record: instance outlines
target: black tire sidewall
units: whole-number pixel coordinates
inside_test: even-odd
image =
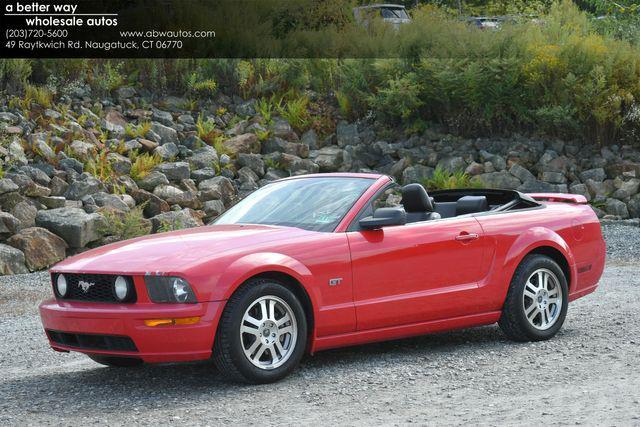
[[[274,382],[286,376],[295,369],[304,354],[307,338],[307,328],[306,319],[303,307],[297,298],[289,289],[274,281],[268,281],[253,285],[248,291],[240,297],[231,314],[231,320],[227,327],[231,328],[227,333],[229,349],[233,364],[244,377],[251,382],[264,383]],[[260,298],[269,295],[279,297],[288,304],[296,318],[297,330],[296,344],[293,352],[287,361],[277,368],[270,370],[261,369],[252,364],[245,355],[239,333],[243,317],[246,311],[253,302]]]
[[[521,327],[525,330],[532,340],[545,340],[555,335],[563,325],[568,309],[568,286],[565,274],[556,262],[545,256],[537,255],[526,259],[519,269],[515,278],[515,283],[516,297],[514,303],[518,304],[518,310],[516,310],[517,320]],[[537,270],[543,268],[548,269],[554,273],[558,279],[563,295],[562,305],[560,315],[554,325],[550,328],[546,330],[541,330],[537,329],[530,324],[526,317],[522,301],[526,283],[530,276]]]

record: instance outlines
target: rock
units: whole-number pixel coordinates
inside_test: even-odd
[[[29,271],[25,264],[25,257],[22,251],[6,244],[0,244],[0,275],[6,275],[25,274],[29,272]]]
[[[168,127],[172,127],[174,125],[172,113],[164,111],[153,108],[152,111],[152,120],[159,122]]]
[[[248,153],[259,154],[261,149],[260,142],[255,134],[248,133],[246,134],[240,135],[227,140],[223,143],[225,147],[229,152],[229,155],[236,156],[240,153]]]
[[[478,177],[484,186],[491,188],[500,189],[516,189],[522,184],[519,179],[514,176],[506,171],[500,172],[495,172],[478,175]]]
[[[473,162],[469,164],[465,170],[465,173],[471,176],[479,175],[485,172],[484,167],[485,166],[481,164],[476,162]]]
[[[129,158],[114,152],[107,155],[107,159],[111,164],[112,169],[119,175],[126,175],[130,173],[132,164]]]
[[[0,209],[5,211],[9,211],[13,210],[15,206],[21,202],[29,200],[17,192],[12,192],[4,194],[0,195]]]
[[[637,194],[631,198],[627,206],[628,206],[628,210],[630,217],[635,218],[640,218],[640,194]]]
[[[7,160],[10,162],[16,164],[25,165],[29,162],[22,146],[15,138],[9,145],[8,149],[8,153]]]
[[[178,134],[176,130],[170,127],[163,124],[156,122],[152,123],[151,131],[157,134],[160,138],[160,144],[163,145],[171,143],[177,145],[179,142]],[[144,143],[140,140],[138,141],[144,145]]]
[[[144,150],[149,152],[153,152],[159,145],[159,144],[155,142],[148,139],[142,138],[138,138],[138,140],[137,141]]]
[[[522,182],[526,182],[530,180],[536,180],[536,177],[527,169],[523,167],[517,163],[516,163],[510,168],[509,172],[516,177]]]
[[[66,200],[64,197],[48,196],[38,197],[38,202],[45,206],[49,209],[53,209],[63,207],[65,206]]]
[[[3,178],[1,179],[0,180],[0,195],[12,192],[15,192],[19,190],[19,189],[18,185],[14,183],[11,179]]]
[[[124,118],[119,112],[114,110],[110,110],[105,116],[104,120],[102,120],[102,128],[108,131],[112,136],[116,138],[120,138],[125,136],[125,126],[127,125],[127,121]]]
[[[443,169],[448,172],[453,173],[465,170],[467,165],[463,158],[458,156],[459,157],[446,157],[442,159],[438,162],[437,166]]]
[[[210,168],[205,168],[203,169],[199,169],[192,172],[191,173],[191,178],[197,183],[213,178],[218,175],[215,170],[216,169]]]
[[[424,180],[429,179],[433,176],[434,172],[433,168],[422,165],[416,165],[406,168],[403,172],[402,177],[402,181],[403,185],[414,183],[418,183],[422,184]]]
[[[160,146],[155,149],[154,153],[161,157],[164,160],[172,160],[177,157],[179,153],[179,149],[177,145],[173,143],[167,143]]]
[[[613,193],[612,197],[618,199],[626,199],[638,193],[640,186],[640,180],[635,178],[628,181],[622,182],[618,189]]]
[[[15,217],[9,213],[0,211],[0,236],[6,237],[15,233],[20,227],[20,221]]]
[[[14,206],[10,213],[19,221],[18,229],[26,228],[35,226],[35,219],[38,211],[39,210],[30,203],[26,201],[21,201]]]
[[[598,196],[607,196],[615,191],[615,186],[614,188],[612,180],[601,181],[597,181],[590,179],[586,179],[585,183],[589,191],[594,198]]]
[[[219,176],[214,178],[200,182],[198,187],[200,191],[202,200],[206,202],[212,200],[222,200],[226,206],[230,205],[235,198],[236,194],[232,181],[225,177]]]
[[[603,182],[606,178],[606,174],[603,168],[597,168],[593,169],[586,170],[580,173],[580,180],[585,183],[588,180],[592,180],[596,182]]]
[[[48,145],[46,141],[41,139],[35,139],[33,142],[33,146],[37,153],[41,155],[45,159],[49,161],[53,161],[56,159],[56,155],[52,148]]]
[[[311,129],[303,134],[301,140],[302,143],[306,145],[311,150],[316,150],[320,148],[319,141],[317,134],[313,129]]]
[[[195,192],[188,191],[184,191],[174,186],[168,185],[161,185],[154,188],[153,194],[164,200],[170,205],[178,205],[182,207],[198,208],[202,205],[196,196]]]
[[[101,214],[87,214],[84,210],[77,208],[69,208],[68,207],[50,210],[39,211],[36,217],[36,225],[46,229],[63,238],[70,248],[80,248],[84,247],[89,243],[98,240],[102,237],[99,229],[104,219]]]
[[[78,174],[82,174],[84,169],[84,165],[81,162],[74,158],[67,158],[60,160],[59,165],[63,170],[68,171],[72,171]]]
[[[629,218],[629,212],[625,203],[619,200],[611,198],[607,198],[605,205],[605,210],[608,214],[617,216],[623,219]]]
[[[392,165],[389,171],[390,175],[397,179],[401,178],[404,171],[411,163],[410,159],[406,157],[403,157]]]
[[[204,203],[204,211],[207,218],[214,218],[219,216],[224,213],[225,209],[224,203],[220,200],[211,200]]]
[[[344,157],[344,150],[334,146],[328,146],[314,152],[310,153],[310,157],[319,167],[321,172],[336,172],[342,165]]]
[[[151,218],[152,224],[152,233],[154,233],[203,226],[202,218],[194,211],[188,208],[180,211],[173,211],[160,214]]]
[[[87,195],[91,195],[95,193],[103,190],[103,184],[98,180],[90,174],[83,173],[80,178],[72,183],[69,187],[65,193],[64,198],[71,200],[80,200]]]
[[[42,170],[38,168],[30,166],[23,166],[19,168],[20,172],[25,174],[35,182],[40,185],[44,186],[48,186],[51,180],[51,178]]]
[[[113,209],[118,211],[129,212],[130,208],[121,198],[116,195],[103,192],[99,192],[91,196],[93,199],[96,205],[101,208],[106,208]]]
[[[586,185],[581,183],[577,184],[575,184],[570,186],[570,191],[572,194],[576,194],[583,195],[589,202],[591,199],[591,195]]]
[[[162,185],[168,185],[169,181],[167,177],[162,173],[156,170],[152,171],[143,178],[137,182],[138,186],[143,189],[152,192],[157,186]]]
[[[566,178],[563,173],[558,172],[544,171],[546,172],[542,172],[541,180],[545,182],[551,183],[554,184],[563,184],[567,182]]]
[[[236,114],[240,116],[245,117],[253,116],[256,114],[255,107],[255,100],[252,99],[245,102],[239,103],[241,104],[236,105],[235,110]]]
[[[268,153],[279,152],[294,155],[303,158],[309,157],[309,147],[305,144],[298,142],[289,142],[277,137],[268,139],[262,148],[263,153],[268,154]]]
[[[533,193],[544,192],[542,193],[551,192],[557,192],[556,186],[552,184],[537,180],[538,179],[531,179],[526,181],[521,185],[517,187],[518,191],[526,193]]]
[[[360,142],[360,138],[358,133],[357,124],[350,124],[344,121],[338,123],[336,131],[337,143],[340,148],[343,148],[349,145],[358,145]]]
[[[184,179],[190,179],[190,170],[188,162],[173,162],[171,163],[164,163],[157,166],[156,170],[161,173],[164,174],[169,181],[179,182]]]
[[[136,203],[140,205],[144,205],[143,211],[146,217],[152,217],[170,210],[170,207],[168,203],[157,196],[145,190],[140,189],[132,191],[131,195]]]
[[[182,142],[182,146],[184,146],[192,150],[195,150],[200,148],[206,145],[197,135],[189,135],[189,136],[185,138]]]
[[[67,244],[63,239],[43,228],[35,227],[23,229],[15,235],[8,239],[7,243],[11,246],[18,249],[23,252],[28,269],[32,271],[36,271],[48,268],[65,258]]]
[[[293,130],[289,122],[281,118],[276,118],[270,128],[271,135],[284,139],[288,141],[298,141],[298,136]]]
[[[69,147],[75,156],[84,160],[87,160],[94,157],[96,152],[96,147],[92,144],[88,142],[78,140],[74,140]]]
[[[127,99],[132,98],[137,95],[136,94],[136,89],[132,87],[128,86],[124,87],[122,87],[118,88],[115,92],[116,93],[116,97],[120,99]]]
[[[265,164],[261,156],[257,154],[249,154],[241,153],[238,155],[237,164],[241,167],[247,167],[249,168],[260,177],[264,176],[265,170]]]
[[[55,175],[52,179],[50,184],[51,196],[63,196],[66,192],[68,189],[69,185],[67,182],[60,178],[56,176]]]
[[[194,169],[198,169],[211,168],[217,166],[219,161],[217,152],[213,147],[209,146],[204,146],[194,151],[192,155],[187,159],[189,163]]]

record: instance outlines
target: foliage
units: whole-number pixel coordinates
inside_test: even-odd
[[[137,125],[135,125],[128,123],[125,128],[125,134],[130,138],[144,138],[146,134],[150,131],[152,126],[151,122],[144,122]]]
[[[114,237],[119,241],[126,240],[141,236],[148,235],[151,231],[151,223],[144,218],[143,210],[145,206],[143,204],[135,207],[128,212],[121,212],[108,209],[101,211],[105,219],[102,223],[100,232],[106,236],[110,236]]]
[[[25,95],[23,99],[32,101],[41,106],[46,108],[50,108],[52,104],[52,100],[53,94],[45,87],[41,86],[29,85],[29,84],[25,86]]]
[[[222,137],[222,133],[216,127],[215,121],[208,119],[205,120],[202,114],[200,114],[197,120],[196,125],[197,132],[199,138],[209,145],[214,145]]]
[[[101,152],[97,153],[97,155],[87,160],[85,164],[85,170],[90,173],[95,177],[100,180],[104,182],[110,181],[116,175],[114,170],[108,157],[108,150],[102,150]]]
[[[133,152],[131,156],[132,164],[130,174],[131,178],[137,181],[142,179],[146,177],[152,170],[162,162],[162,158],[156,154],[153,154]]]
[[[482,188],[483,186],[482,182],[476,177],[472,177],[463,171],[450,172],[442,167],[437,166],[432,177],[424,180],[423,185],[429,190],[454,189]]]
[[[293,128],[298,131],[304,130],[309,124],[309,114],[308,110],[309,100],[305,95],[285,101],[283,104],[277,106],[278,111],[281,116],[286,119]]]

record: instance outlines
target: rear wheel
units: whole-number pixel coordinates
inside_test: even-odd
[[[100,364],[111,367],[125,368],[129,368],[141,366],[144,363],[141,359],[122,357],[103,356],[93,355],[88,355],[92,360]]]
[[[556,262],[550,258],[542,255],[528,255],[517,268],[511,283],[500,320],[499,325],[503,331],[510,339],[518,341],[536,341],[549,339],[555,335],[561,327],[566,316],[568,305],[568,287],[566,278],[562,270]]]
[[[245,283],[228,301],[219,324],[214,346],[214,360],[220,372],[231,380],[252,383],[267,383],[276,381],[286,376],[295,369],[304,353],[307,335],[306,319],[302,306],[294,294],[279,282],[273,280],[257,279]]]

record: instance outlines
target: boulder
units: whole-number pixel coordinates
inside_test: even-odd
[[[212,168],[202,168],[204,169],[199,169],[192,172],[191,173],[191,178],[197,183],[213,178],[217,176],[216,170]]]
[[[80,200],[87,195],[91,195],[95,193],[103,190],[103,184],[97,179],[89,174],[83,173],[80,178],[72,183],[67,190],[64,195],[65,198],[71,200]]]
[[[530,171],[519,164],[515,163],[510,169],[509,172],[516,177],[522,182],[526,182],[530,180],[535,180],[536,178]]]
[[[49,187],[51,191],[51,196],[63,196],[68,189],[69,185],[66,181],[61,178],[54,176],[51,180]]]
[[[238,155],[237,162],[238,166],[243,167],[248,167],[260,177],[264,176],[265,170],[265,164],[261,156],[257,154],[249,154],[241,153]]]
[[[583,171],[579,175],[582,182],[586,183],[587,180],[591,180],[597,182],[603,182],[606,178],[606,173],[603,168],[594,168],[596,169],[591,169]]]
[[[179,142],[178,134],[176,130],[172,128],[156,122],[152,123],[151,131],[155,133],[159,136],[160,140],[160,144],[163,145],[170,143],[177,145]],[[144,145],[144,143],[139,140],[140,143]]]
[[[631,218],[640,218],[640,194],[637,194],[631,198],[627,206],[628,206],[628,211]]]
[[[152,112],[152,120],[159,122],[168,127],[169,127],[173,126],[174,122],[173,121],[173,117],[171,113],[166,111],[159,110],[153,107]]]
[[[162,185],[168,185],[169,181],[167,177],[162,173],[156,170],[152,171],[143,178],[137,182],[138,186],[142,189],[149,191],[153,191],[157,186]]]
[[[182,207],[188,207],[197,209],[201,207],[201,203],[195,192],[183,190],[174,186],[168,185],[160,185],[154,189],[153,194],[169,203],[169,205],[178,205]]]
[[[207,218],[214,218],[219,216],[224,213],[225,209],[224,203],[220,200],[211,200],[204,203],[204,211]]]
[[[178,156],[180,151],[177,145],[173,143],[167,143],[157,147],[154,151],[154,153],[161,157],[164,160],[172,160]]]
[[[113,209],[118,211],[129,212],[130,208],[120,197],[116,195],[103,192],[100,192],[93,195],[92,197],[96,205],[101,208],[106,208]]]
[[[519,179],[514,176],[508,172],[504,171],[499,172],[485,173],[484,174],[478,175],[478,177],[484,186],[491,188],[500,189],[514,189],[518,188],[522,184]]]
[[[191,156],[187,159],[190,165],[195,169],[201,169],[214,167],[218,164],[219,160],[217,152],[213,147],[209,146],[202,146],[204,147],[195,150]]]
[[[171,211],[157,215],[151,218],[152,226],[152,233],[176,230],[203,226],[204,224],[201,217],[194,210],[186,208],[180,211]]]
[[[350,124],[344,121],[340,121],[337,126],[336,133],[337,143],[340,148],[343,148],[349,145],[357,145],[360,143],[360,139],[357,127],[357,124]]]
[[[235,189],[231,180],[225,177],[219,176],[214,178],[200,182],[198,186],[200,193],[200,197],[203,201],[218,200],[222,200],[227,207],[230,204],[234,201],[236,194]]]
[[[146,217],[152,217],[170,210],[170,206],[167,202],[151,193],[145,190],[138,189],[131,192],[131,195],[136,203],[144,206],[143,211]]]
[[[179,182],[184,179],[190,179],[190,170],[188,162],[173,162],[171,163],[164,163],[157,166],[156,170],[164,174],[169,181]]]
[[[612,197],[618,199],[626,199],[638,193],[640,186],[640,180],[634,178],[630,180],[622,182],[619,186],[617,190],[613,193]]]
[[[10,213],[0,211],[0,236],[8,237],[16,232],[20,227],[20,221]]]
[[[26,264],[30,271],[38,271],[49,267],[64,259],[65,257],[67,245],[63,239],[43,228],[35,227],[23,229],[15,235],[8,239],[7,243],[11,246],[18,249],[24,253]]]
[[[260,142],[256,135],[251,133],[240,135],[227,140],[223,143],[225,147],[229,152],[232,156],[236,156],[241,153],[248,153],[259,154],[261,149]]]
[[[541,173],[541,180],[552,184],[563,184],[567,182],[566,178],[564,174],[559,172],[545,171]]]
[[[102,237],[99,230],[104,218],[99,214],[88,214],[84,210],[77,208],[69,208],[68,207],[50,210],[39,211],[36,217],[36,225],[50,231],[63,238],[70,248],[80,248],[84,247],[89,243],[97,240]]]
[[[25,257],[22,251],[6,244],[0,244],[0,275],[6,275],[25,274],[29,272],[29,271],[25,264]]]
[[[19,191],[19,187],[13,180],[5,178],[1,178],[3,179],[0,179],[0,195],[12,192],[15,192]]]
[[[319,167],[321,172],[335,172],[342,166],[344,157],[344,150],[334,146],[329,146],[321,148],[321,149],[310,153],[310,157]]]
[[[570,186],[570,191],[572,194],[576,194],[583,195],[589,202],[591,199],[591,195],[586,185],[581,183],[579,183]]]
[[[438,162],[437,166],[451,173],[455,173],[456,172],[465,170],[467,165],[462,157],[457,156],[455,157],[446,157],[442,159]]]
[[[424,180],[428,179],[432,177],[434,173],[434,169],[430,167],[422,165],[415,165],[407,168],[403,171],[402,176],[402,181],[403,185],[414,183],[418,183],[422,184]]]
[[[126,175],[130,173],[132,165],[131,161],[129,158],[114,152],[108,154],[107,158],[111,165],[114,171],[119,175]]]
[[[38,211],[39,210],[30,203],[26,201],[21,201],[14,206],[11,210],[11,214],[19,221],[19,225],[18,229],[31,227],[35,226],[35,219]]]
[[[607,198],[605,205],[605,210],[607,214],[618,216],[624,219],[629,218],[629,212],[625,203],[619,200],[611,198]]]

